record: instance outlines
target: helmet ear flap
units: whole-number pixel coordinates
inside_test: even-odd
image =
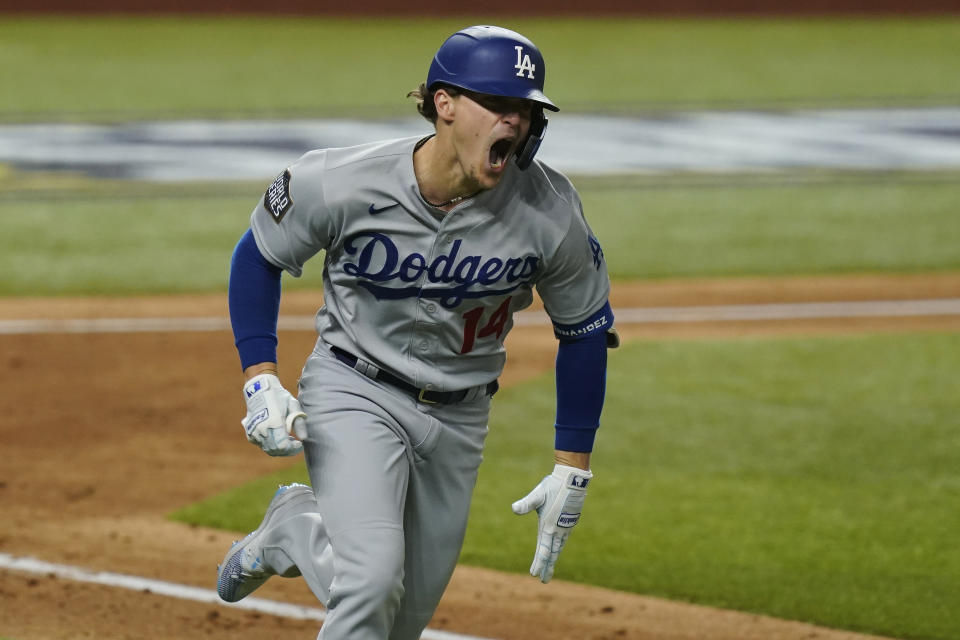
[[[536,108],[532,114],[530,128],[526,139],[516,155],[516,163],[519,169],[526,170],[531,164],[543,140],[547,126],[548,120],[544,114],[542,108]]]

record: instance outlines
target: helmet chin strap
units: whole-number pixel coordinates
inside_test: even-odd
[[[543,140],[548,122],[548,120],[543,113],[542,109],[538,109],[535,113],[534,117],[531,121],[530,129],[527,137],[521,148],[516,155],[516,163],[520,170],[526,170],[531,164]]]

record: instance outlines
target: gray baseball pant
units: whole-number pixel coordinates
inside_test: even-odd
[[[416,640],[430,620],[451,577],[460,552],[487,429],[490,400],[483,389],[475,389],[462,403],[423,405],[405,391],[375,381],[337,360],[321,341],[306,362],[299,386],[299,399],[309,418],[304,450],[310,478],[317,500],[317,512],[294,515],[265,533],[266,564],[281,576],[302,574],[313,592],[329,610],[319,640]]]

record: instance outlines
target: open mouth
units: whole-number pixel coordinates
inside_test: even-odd
[[[502,169],[505,164],[513,145],[513,140],[510,138],[502,138],[492,144],[489,153],[489,161],[491,168],[497,170]]]

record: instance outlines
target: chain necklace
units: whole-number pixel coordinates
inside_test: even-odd
[[[469,199],[474,197],[480,193],[480,191],[475,192],[475,193],[468,195],[457,196],[447,201],[440,203],[434,203],[429,200],[421,193],[421,195],[426,203],[432,206],[437,208],[441,208],[452,205],[456,204],[464,200]]]

